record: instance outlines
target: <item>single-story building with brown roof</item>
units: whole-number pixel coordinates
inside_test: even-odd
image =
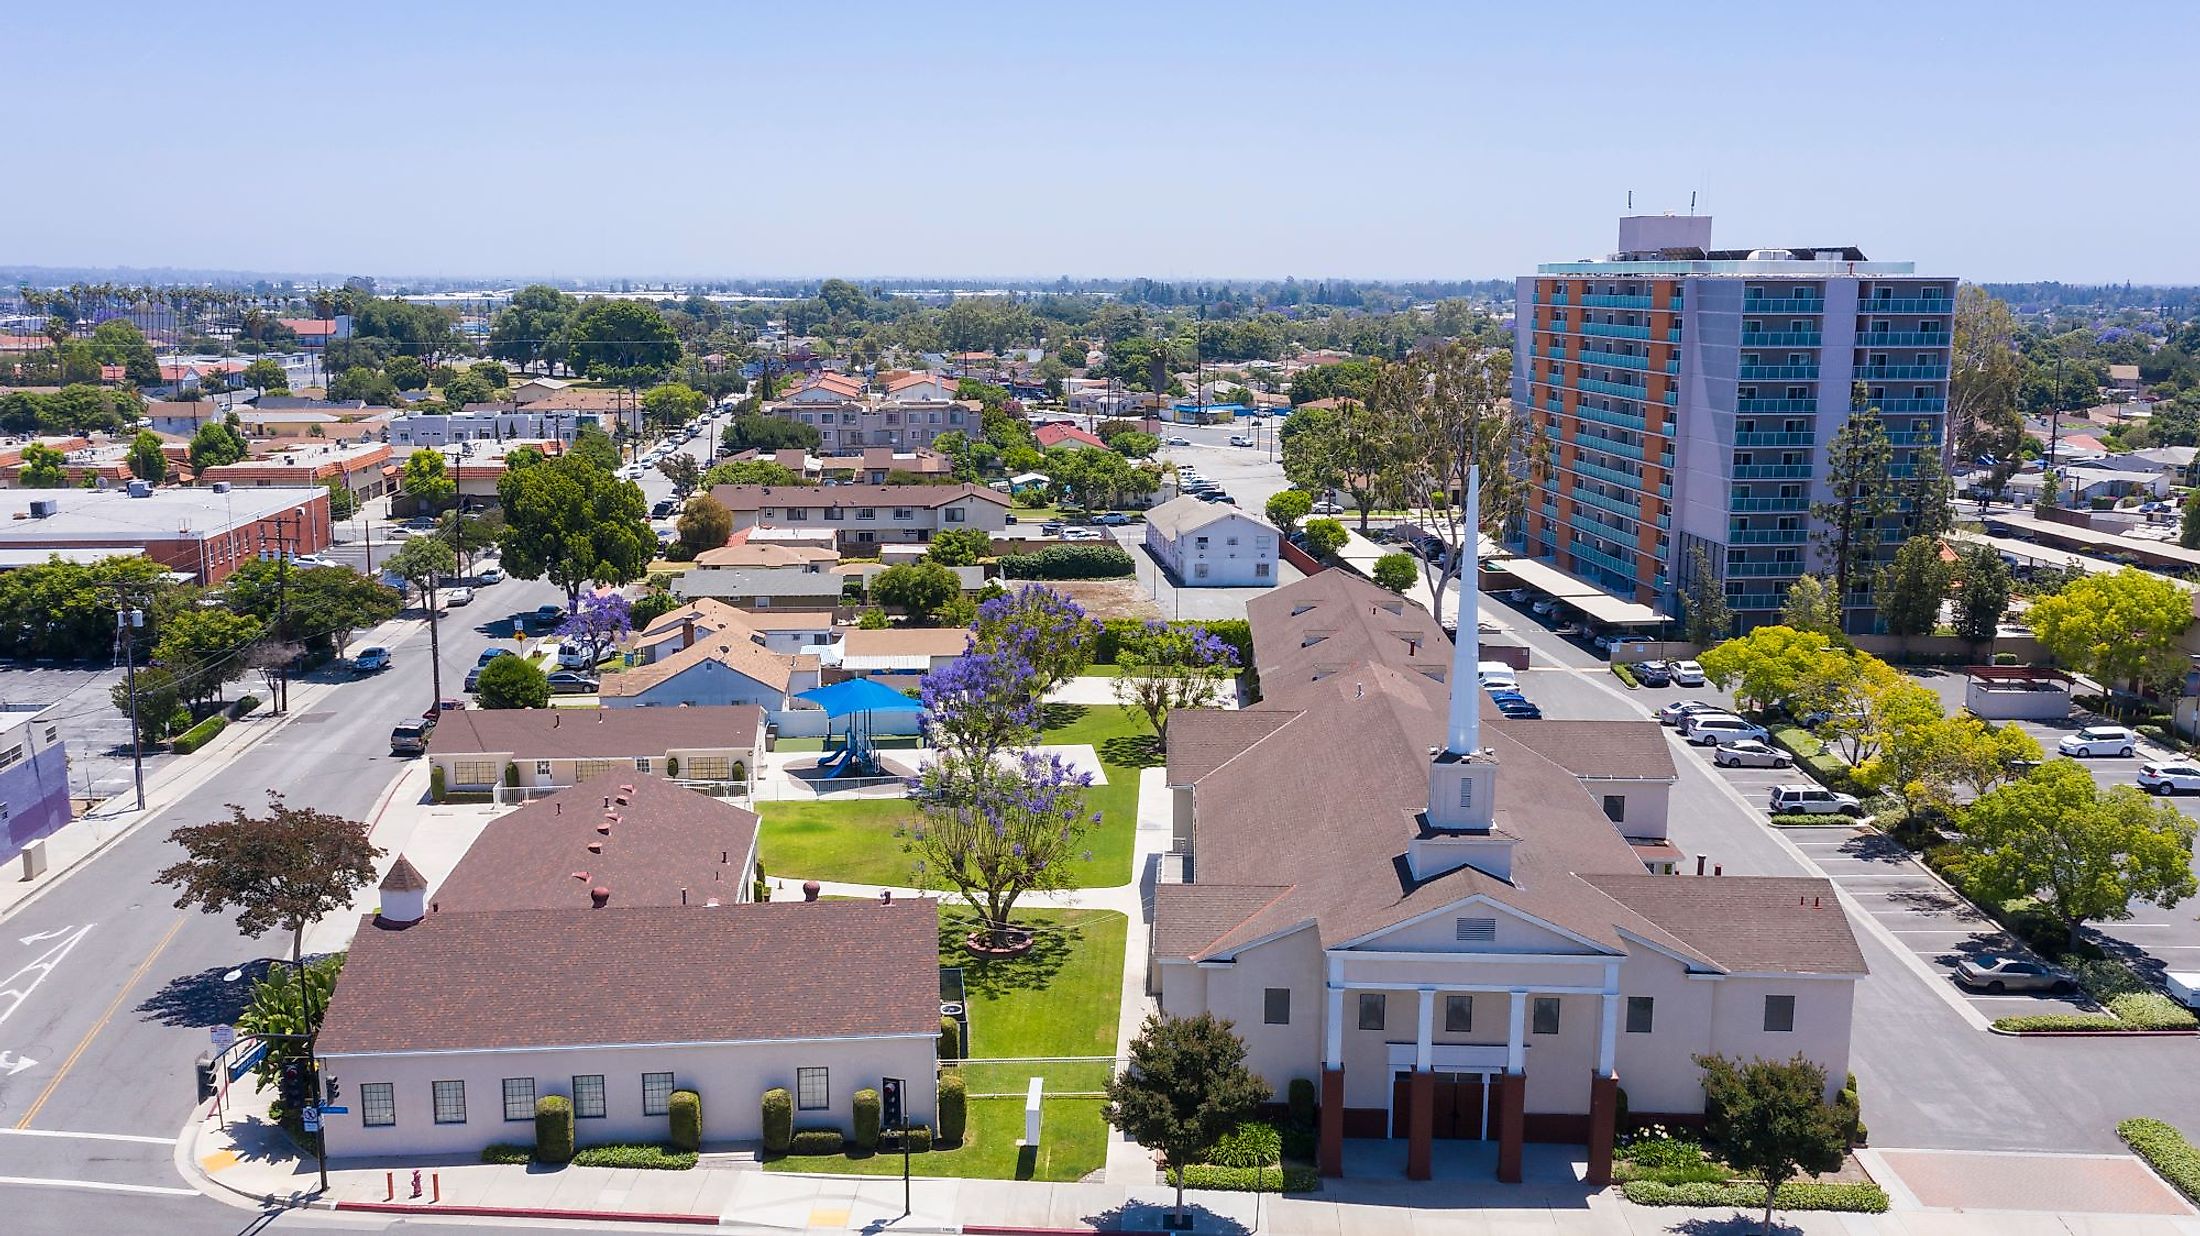
[[[672,1092],[699,1094],[706,1143],[749,1143],[761,1138],[761,1094],[781,1086],[795,1099],[795,1123],[853,1129],[853,1095],[898,1079],[912,1121],[933,1120],[939,1027],[938,910],[934,901],[753,902],[755,815],[664,781],[612,774],[539,800],[492,823],[435,889],[401,855],[382,884],[379,913],[362,919],[315,1044],[322,1077],[344,1100],[322,1116],[330,1157],[471,1158],[493,1142],[532,1143],[536,1102],[554,1094],[572,1103],[578,1144],[666,1141]]]
[[[933,628],[914,627],[866,630],[859,628],[847,629],[838,643],[820,655],[823,665],[840,670],[842,678],[866,678],[899,690],[915,686],[923,675],[961,657],[969,644],[970,632],[962,627]]]
[[[538,794],[615,772],[715,784],[746,784],[759,764],[764,747],[764,710],[748,705],[668,709],[468,709],[443,712],[431,735],[426,754],[450,791],[485,792],[503,787]]]

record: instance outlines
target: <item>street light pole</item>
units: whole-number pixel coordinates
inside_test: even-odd
[[[144,615],[141,609],[124,607],[118,603],[117,614],[117,639],[123,646],[126,664],[126,691],[129,703],[136,809],[141,812],[145,810],[145,798],[142,756],[142,736],[139,723],[138,698],[135,686],[134,631],[143,627]]]

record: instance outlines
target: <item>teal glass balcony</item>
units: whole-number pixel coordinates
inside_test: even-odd
[[[1885,365],[1881,366],[1861,366],[1854,371],[1856,379],[1866,381],[1899,380],[1920,380],[1935,381],[1946,380],[1950,374],[1946,365]]]
[[[1945,411],[1945,398],[1911,398],[1876,400],[1870,406],[1877,407],[1882,413],[1891,414],[1941,413]]]
[[[1868,298],[1859,300],[1857,308],[1858,313],[1929,314],[1948,314],[1953,312],[1954,300],[1943,298]]]
[[[1728,500],[1728,510],[1744,513],[1801,513],[1809,510],[1810,498],[1798,497],[1733,497]]]
[[[1642,483],[1641,477],[1624,471],[1608,468],[1578,459],[1573,464],[1567,466],[1579,476],[1630,489],[1639,490]]]
[[[1672,489],[1670,483],[1661,483],[1658,487],[1658,494],[1660,498],[1670,501],[1672,494]]]
[[[1764,432],[1749,432],[1736,434],[1735,445],[1746,447],[1806,447],[1815,445],[1815,435],[1809,433]]]
[[[1634,355],[1584,348],[1580,354],[1579,361],[1587,365],[1603,365],[1640,371],[1647,371],[1649,364],[1649,357],[1642,355]]]
[[[1815,364],[1799,365],[1745,365],[1738,367],[1737,377],[1743,381],[1815,381],[1819,376],[1819,366]]]
[[[1573,440],[1577,446],[1603,451],[1640,461],[1645,458],[1644,446],[1578,429]]]
[[[1888,437],[1891,444],[1898,447],[1928,447],[1940,445],[1940,435],[1936,432],[1924,432],[1922,433],[1890,433]]]
[[[1728,540],[1730,544],[1802,544],[1808,542],[1809,534],[1806,529],[1745,529],[1729,531]]]
[[[1656,526],[1661,530],[1670,530],[1671,524],[1671,518],[1670,514],[1659,514],[1655,519]]]
[[[1673,406],[1677,405],[1677,389],[1668,388],[1661,397],[1661,401],[1668,406]]]
[[[1767,331],[1745,332],[1740,337],[1740,346],[1744,348],[1807,347],[1820,347],[1822,335],[1816,331]]]
[[[1805,565],[1800,559],[1784,561],[1727,563],[1726,574],[1729,578],[1742,577],[1788,577],[1801,575],[1805,570]]]
[[[1855,338],[1855,347],[1862,349],[1873,349],[1887,347],[1950,347],[1950,335],[1944,332],[1908,332],[1890,331],[1859,332]]]
[[[1815,413],[1817,400],[1813,399],[1788,399],[1746,398],[1736,400],[1736,411],[1742,413]]]
[[[1745,314],[1785,314],[1789,313],[1820,314],[1825,310],[1823,298],[1790,297],[1786,298],[1772,298],[1744,299],[1741,310]]]
[[[1666,338],[1668,342],[1679,343],[1683,333],[1678,325],[1668,328]]]
[[[1647,419],[1641,415],[1595,408],[1584,403],[1576,405],[1576,415],[1583,420],[1643,432],[1647,432]]]
[[[1768,480],[1809,479],[1813,468],[1808,464],[1746,464],[1732,466],[1732,480]]]
[[[1631,585],[1637,580],[1636,569],[1628,560],[1598,550],[1591,546],[1576,542],[1568,547],[1572,554],[1581,561],[1590,563],[1625,579]]]
[[[1583,296],[1580,302],[1583,306],[1618,309],[1648,310],[1652,308],[1652,298],[1649,294],[1632,295],[1596,294]]]
[[[1574,502],[1586,504],[1611,513],[1635,519],[1641,519],[1641,509],[1639,500],[1631,500],[1600,494],[1584,488],[1577,487],[1569,492]]]
[[[1651,337],[1649,326],[1633,326],[1621,324],[1585,322],[1580,325],[1577,333],[1590,336],[1647,340]]]
[[[1678,359],[1674,359],[1665,362],[1664,369],[1665,373],[1672,376],[1676,376],[1680,373],[1681,363]]]
[[[1729,592],[1725,598],[1729,607],[1737,611],[1781,610],[1785,603],[1784,593],[1779,592]]]
[[[1634,385],[1591,379],[1581,379],[1577,384],[1578,390],[1639,401],[1647,399],[1647,385]]]

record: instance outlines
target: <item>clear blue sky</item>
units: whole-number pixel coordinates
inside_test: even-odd
[[[1608,250],[1629,188],[1639,209],[1686,209],[1693,189],[1723,245],[1844,243],[1966,278],[2200,283],[2200,150],[2189,93],[2200,5],[1996,3],[1241,3],[406,3],[102,3],[19,5],[8,21],[4,262],[420,274],[1494,277]]]

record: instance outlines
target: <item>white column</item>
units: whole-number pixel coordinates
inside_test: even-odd
[[[1524,990],[1516,989],[1509,993],[1509,1023],[1506,1065],[1506,1072],[1517,1075],[1524,1072],[1524,1056],[1528,993]]]
[[[1342,1060],[1343,1022],[1345,989],[1340,985],[1332,984],[1327,987],[1325,1038],[1325,1067],[1329,1069],[1341,1069]]]
[[[1433,1064],[1433,1025],[1435,989],[1423,986],[1418,992],[1416,1070],[1424,1072],[1431,1071]]]
[[[1597,1077],[1612,1077],[1615,1069],[1616,1044],[1622,996],[1616,992],[1606,991],[1602,996],[1602,1012],[1598,1053]]]

